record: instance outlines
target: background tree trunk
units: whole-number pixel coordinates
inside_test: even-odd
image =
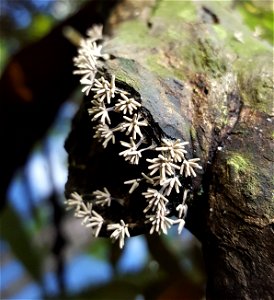
[[[106,71],[116,75],[117,80],[140,96],[143,105],[151,115],[153,119],[152,127],[159,127],[168,136],[190,141],[193,154],[202,159],[203,173],[193,181],[194,193],[186,223],[187,228],[201,240],[208,277],[207,292],[207,299],[273,299],[274,273],[273,235],[274,217],[274,206],[271,190],[271,178],[273,171],[273,155],[271,145],[272,131],[273,80],[272,49],[268,42],[254,35],[245,23],[234,2],[224,2],[158,1],[142,10],[142,2],[129,10],[124,10],[122,5],[116,8],[109,20],[109,24],[115,36],[109,43],[108,48],[115,58],[106,62]],[[70,174],[67,186],[67,194],[76,189],[88,194],[99,184],[111,183],[114,187],[130,173],[130,169],[115,157],[112,150],[101,151],[98,144],[94,144],[90,132],[92,127],[84,105],[74,120],[74,126],[66,146],[70,156]],[[117,16],[127,19],[129,11],[138,18],[123,21],[117,25]],[[145,229],[140,226],[140,230],[134,233],[142,233]]]
[[[273,154],[271,144],[273,136],[273,66],[272,47],[263,39],[254,35],[239,10],[236,2],[190,1],[159,1],[121,1],[108,16],[116,1],[107,2],[94,1],[76,15],[59,26],[43,40],[19,53],[8,66],[1,79],[1,140],[5,142],[1,155],[1,193],[2,199],[15,168],[22,164],[35,140],[44,134],[57,109],[76,85],[76,80],[72,75],[72,56],[77,52],[62,36],[63,25],[71,25],[83,33],[88,26],[108,20],[105,29],[115,37],[109,43],[109,52],[115,56],[106,65],[106,71],[115,75],[119,82],[139,95],[145,108],[152,118],[152,125],[155,135],[159,129],[169,136],[190,141],[193,154],[202,159],[203,171],[193,182],[194,196],[191,202],[186,224],[187,228],[202,241],[208,277],[207,299],[273,299],[274,273],[274,205],[270,179],[273,172]],[[130,176],[131,169],[117,159],[111,151],[103,151],[92,140],[90,119],[86,111],[85,102],[75,118],[72,131],[66,145],[70,157],[69,178],[66,188],[68,193],[76,189],[90,194],[96,183],[110,182],[114,185]],[[14,89],[14,79],[18,85],[24,89]],[[140,227],[136,234],[145,232],[146,228]],[[49,59],[41,61],[41,56]],[[269,1],[261,1],[267,5]]]

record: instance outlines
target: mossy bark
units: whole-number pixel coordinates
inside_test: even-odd
[[[202,242],[208,276],[207,299],[274,299],[274,256],[273,252],[274,238],[274,204],[271,186],[273,169],[273,146],[271,142],[273,135],[273,65],[272,48],[268,42],[254,35],[235,5],[231,2],[151,1],[149,8],[143,9],[142,2],[130,8],[133,16],[137,11],[139,16],[133,19],[119,6],[109,21],[109,28],[113,30],[113,38],[107,46],[114,57],[106,63],[106,71],[110,74],[115,74],[118,81],[140,96],[143,105],[153,118],[153,122],[168,136],[190,141],[192,153],[201,158],[204,171],[193,181],[194,195],[188,214],[186,225]],[[74,129],[67,143],[71,163],[67,192],[72,191],[75,186],[83,190],[92,190],[97,183],[108,182],[115,186],[118,171],[122,177],[131,170],[118,159],[113,160],[111,151],[103,152],[98,150],[89,133],[89,117],[82,109],[74,122]],[[130,20],[117,21],[117,15],[124,17]],[[81,165],[89,170],[82,172]],[[102,166],[108,168],[107,172],[102,171]],[[91,185],[90,178],[95,178]],[[89,135],[89,141],[84,140]],[[122,191],[126,198],[126,191]],[[142,232],[141,228],[136,234]],[[71,146],[77,144],[76,148]]]

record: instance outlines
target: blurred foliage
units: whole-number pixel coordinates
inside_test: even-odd
[[[19,219],[18,216],[11,207],[7,207],[1,215],[1,234],[3,239],[5,239],[13,250],[14,255],[19,259],[31,276],[36,280],[41,281],[41,268],[43,260],[43,251],[33,244],[33,240],[32,238],[33,232],[25,228]]]
[[[273,37],[274,31],[273,33],[274,21],[274,8],[272,0],[245,0],[239,1],[237,3],[238,8],[244,19],[245,23],[249,26],[251,30],[261,38],[266,40],[273,45],[274,43]]]
[[[0,70],[3,69],[9,57],[17,51],[28,44],[34,42],[47,34],[58,21],[67,17],[74,12],[88,0],[11,0],[0,0],[0,34],[1,38],[0,43]]]

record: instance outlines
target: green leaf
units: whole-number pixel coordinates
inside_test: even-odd
[[[24,266],[28,272],[32,275],[32,277],[38,281],[40,281],[41,276],[41,272],[42,255],[34,245],[30,235],[24,227],[22,223],[19,219],[17,215],[11,207],[7,205],[1,216],[1,230],[2,238],[8,242],[11,248],[13,253]]]

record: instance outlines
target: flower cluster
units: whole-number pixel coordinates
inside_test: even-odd
[[[189,142],[182,142],[178,139],[174,140],[163,138],[160,145],[154,148],[154,152],[158,156],[152,159],[147,158],[148,166],[148,175],[142,173],[142,178],[133,179],[125,182],[125,184],[132,184],[129,193],[132,193],[139,185],[141,181],[145,181],[148,186],[147,191],[142,193],[147,201],[147,205],[144,211],[147,219],[147,223],[151,224],[150,233],[156,232],[166,234],[168,229],[174,224],[178,224],[178,233],[181,233],[184,226],[184,220],[187,210],[187,205],[185,204],[189,190],[184,188],[184,190],[182,203],[178,205],[176,209],[178,212],[178,219],[174,220],[168,217],[170,213],[167,207],[169,201],[167,197],[174,191],[179,194],[182,187],[181,177],[196,176],[195,169],[201,169],[201,166],[197,162],[201,159],[197,158],[187,160],[186,155],[187,152],[185,147]],[[158,186],[158,190],[154,188]]]
[[[77,69],[72,73],[74,74],[81,75],[80,83],[84,86],[82,92],[88,95],[93,85],[97,71],[99,65],[100,67],[100,61],[108,60],[109,55],[104,52],[104,48],[103,25],[95,25],[87,32],[88,38],[81,40],[80,45],[78,49],[78,55],[74,59],[74,64]]]
[[[86,227],[90,227],[92,230],[93,235],[96,237],[98,236],[102,226],[104,222],[104,220],[100,214],[98,214],[94,209],[93,211],[92,205],[90,202],[86,203],[85,202],[82,197],[82,196],[77,193],[78,192],[73,192],[68,200],[65,201],[66,206],[67,204],[68,209],[74,209],[74,213],[75,217],[83,219],[82,224],[86,226]]]
[[[145,223],[149,226],[151,234],[155,232],[167,234],[168,229],[177,223],[179,235],[184,228],[187,209],[186,201],[189,191],[183,183],[186,178],[191,176],[196,177],[196,170],[201,169],[198,158],[188,158],[186,147],[189,142],[163,137],[159,143],[157,138],[150,143],[145,128],[150,124],[142,112],[142,104],[133,94],[116,86],[115,75],[103,76],[103,68],[100,77],[96,75],[101,62],[108,59],[109,55],[103,52],[103,44],[102,27],[96,26],[88,32],[88,38],[82,42],[74,62],[78,69],[73,73],[82,75],[80,83],[84,85],[82,92],[91,97],[88,112],[92,121],[94,133],[93,137],[99,141],[105,149],[110,143],[115,144],[119,135],[119,143],[123,150],[117,154],[130,164],[138,165],[141,159],[147,168],[141,172],[140,177],[125,181],[124,184],[130,185],[129,194],[133,193],[141,184],[146,186],[146,191],[141,193],[147,203],[143,210]],[[90,203],[85,203],[80,195],[76,193],[71,193],[71,198],[66,201],[67,206],[74,209],[76,217],[83,219],[82,223],[87,227],[91,227],[93,234],[97,237],[103,225],[107,231],[112,231],[110,238],[118,241],[121,249],[124,245],[125,237],[130,237],[129,229],[131,225],[122,220],[118,223],[113,223],[109,220],[104,220],[92,207],[111,208],[113,198],[106,187],[102,190],[97,190],[92,193]],[[170,201],[168,197],[173,193],[179,194],[182,188],[182,202],[175,208],[178,213],[177,218],[170,218],[171,213],[168,208]]]
[[[74,209],[74,213],[75,217],[83,219],[81,224],[92,229],[92,234],[97,238],[99,234],[102,227],[105,222],[104,218],[98,213],[93,209],[91,202],[86,203],[83,199],[83,197],[76,192],[71,193],[69,200],[64,201],[68,209]],[[121,249],[124,245],[125,236],[130,237],[128,229],[128,225],[121,219],[120,223],[114,224],[107,224],[107,230],[114,230],[110,237],[111,239],[115,240],[119,240],[119,245]],[[106,188],[104,188],[104,191],[97,190],[92,193],[92,195],[95,201],[95,204],[103,206],[105,205],[110,206],[112,198],[110,194]]]

